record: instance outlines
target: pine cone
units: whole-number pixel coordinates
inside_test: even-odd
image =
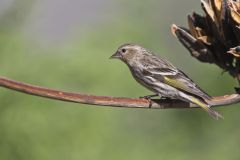
[[[192,15],[188,15],[188,28],[172,25],[172,32],[186,48],[190,51],[191,55],[201,61],[201,62],[214,63],[224,70],[228,72],[235,78],[240,79],[240,15],[240,0],[201,0],[202,8],[206,14],[203,16],[198,14],[194,12]]]

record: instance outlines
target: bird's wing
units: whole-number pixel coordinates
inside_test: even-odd
[[[147,68],[148,72],[152,74],[152,76],[156,79],[158,79],[169,85],[182,91],[193,95],[199,97],[206,99],[211,99],[211,97],[202,90],[185,74],[181,71],[179,70],[175,70],[167,68]]]
[[[178,71],[170,68],[151,68],[149,67],[145,70],[148,70],[151,74],[165,76],[170,76],[177,75]]]
[[[161,58],[158,56],[152,53],[150,54],[152,55],[148,55],[143,58],[140,59],[141,64],[143,64],[145,69],[152,68],[156,70],[156,71],[160,71],[162,70],[164,72],[168,72],[170,70],[175,72],[176,69],[177,71],[176,67],[173,66],[170,62],[165,59]]]
[[[198,86],[187,76],[182,72],[181,71],[177,74],[173,76],[164,76],[164,82],[169,85],[173,87],[189,93],[198,97],[201,97],[205,99],[213,99],[207,94]]]
[[[147,56],[146,55],[144,59],[142,59],[141,64],[143,64],[143,71],[145,75],[151,76],[157,80],[158,80],[180,90],[184,92],[186,92],[194,96],[199,97],[205,99],[212,99],[212,98],[197,86],[185,73],[180,70],[179,70],[169,62],[168,61],[157,56],[153,54],[152,56]]]

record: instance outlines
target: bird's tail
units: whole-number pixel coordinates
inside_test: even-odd
[[[222,120],[223,118],[223,116],[216,111],[210,108],[210,105],[205,102],[202,101],[196,98],[192,97],[191,100],[192,102],[198,105],[202,108],[209,113],[210,116],[217,120],[221,118]]]

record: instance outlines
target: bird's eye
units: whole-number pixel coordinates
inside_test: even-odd
[[[126,52],[126,49],[123,49],[121,50],[123,54],[124,53]]]

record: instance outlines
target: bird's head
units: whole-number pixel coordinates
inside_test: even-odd
[[[119,59],[123,61],[128,64],[134,61],[138,58],[140,58],[143,53],[143,51],[144,49],[140,46],[136,44],[125,44],[121,46],[120,46],[116,52],[116,53],[111,56],[110,58],[113,59]]]

